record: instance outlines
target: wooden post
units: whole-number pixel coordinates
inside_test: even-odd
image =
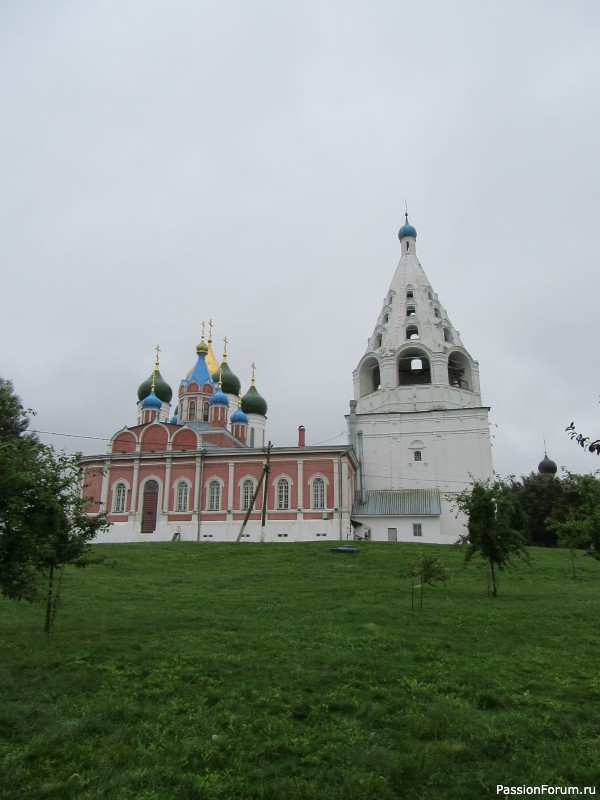
[[[265,538],[266,517],[267,511],[268,479],[270,468],[270,453],[272,444],[269,440],[267,448],[267,456],[263,473],[265,477],[265,486],[263,494],[263,501],[261,521],[260,541],[264,544]]]

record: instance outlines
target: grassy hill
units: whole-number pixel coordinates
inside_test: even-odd
[[[363,543],[357,555],[332,554],[327,544],[241,545],[170,543],[97,546],[108,562],[82,570],[68,569],[63,580],[63,602],[51,637],[43,637],[43,608],[0,600],[0,782],[1,800],[103,800],[217,800],[373,800],[425,798],[466,800],[496,797],[496,786],[597,786],[600,736],[600,564],[585,558],[577,580],[565,551],[532,550],[532,564],[502,574],[498,598],[487,598],[484,567],[462,568],[462,554],[453,547]],[[424,610],[411,611],[410,580],[399,574],[423,548],[441,557],[454,577],[449,585],[426,590]]]

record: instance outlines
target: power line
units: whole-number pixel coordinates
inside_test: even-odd
[[[53,432],[38,430],[31,430],[32,433],[65,437],[87,439],[103,441],[111,441],[111,437],[99,437],[83,435],[72,434],[66,433]]]

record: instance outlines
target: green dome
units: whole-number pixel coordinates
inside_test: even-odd
[[[154,372],[147,379],[140,384],[137,394],[139,400],[141,401],[150,395],[153,375],[155,383],[154,391],[156,396],[163,402],[170,403],[172,398],[172,389],[162,377],[159,371]]]
[[[217,371],[214,372],[211,377],[217,384],[221,379],[221,388],[224,393],[237,396],[240,393],[241,383],[237,376],[230,369],[226,360],[224,360]]]
[[[258,414],[266,417],[267,407],[267,403],[258,392],[253,384],[242,399],[242,405],[243,409],[246,414]]]

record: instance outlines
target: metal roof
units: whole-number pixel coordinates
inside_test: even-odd
[[[362,503],[358,497],[353,504],[352,517],[370,517],[374,516],[383,517],[418,516],[437,516],[441,514],[440,492],[436,489],[414,489],[410,490],[378,490],[366,491]]]

